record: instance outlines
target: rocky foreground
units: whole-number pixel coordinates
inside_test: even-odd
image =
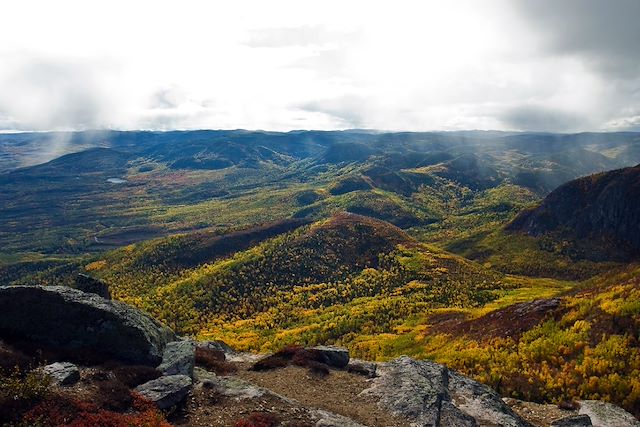
[[[289,347],[267,357],[239,353],[220,342],[196,342],[176,337],[171,331],[137,310],[101,295],[68,287],[0,287],[0,365],[5,371],[0,400],[0,424],[52,426],[56,425],[95,426],[157,425],[266,427],[271,426],[382,426],[386,427],[415,426],[640,426],[634,417],[614,405],[597,401],[579,401],[559,407],[504,399],[488,387],[435,363],[403,357],[384,363],[352,360],[345,349],[330,347]],[[32,393],[24,393],[26,387],[15,384],[30,385]],[[8,397],[8,389],[21,391]],[[16,365],[19,370],[8,373]]]

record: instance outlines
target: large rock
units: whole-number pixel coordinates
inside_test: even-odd
[[[432,426],[471,427],[481,425],[492,425],[528,427],[528,423],[515,414],[496,393],[474,381],[448,371],[447,367],[428,361],[418,361],[404,356],[390,362],[380,364],[377,370],[377,377],[372,380],[373,385],[361,393],[376,398],[380,407],[394,415],[407,419],[412,425],[423,426]]]
[[[582,415],[574,415],[555,420],[551,423],[551,427],[590,427],[593,425],[589,416],[584,414]]]
[[[339,347],[331,346],[318,346],[310,348],[316,355],[320,356],[321,362],[331,367],[341,369],[346,368],[349,362],[350,358],[349,354],[347,349]]]
[[[195,364],[195,350],[196,346],[194,342],[189,340],[182,341],[176,341],[168,343],[164,350],[162,362],[157,369],[161,371],[165,375],[175,375],[179,374],[186,375],[193,377],[193,372]]]
[[[135,390],[137,392],[145,398],[155,403],[161,409],[167,409],[181,402],[188,394],[192,387],[192,380],[189,376],[183,375],[170,375],[161,377],[138,386]]]
[[[487,386],[479,383],[469,378],[453,372],[449,371],[449,381],[448,385],[449,393],[455,406],[470,415],[482,424],[490,424],[499,425],[505,427],[523,427],[531,425],[520,418],[502,399],[500,395]]]
[[[164,349],[167,343],[176,339],[175,334],[170,330],[140,311],[121,302],[107,300],[94,294],[87,293],[71,288],[55,286],[48,287],[36,286],[0,286],[0,337],[13,337],[59,347],[92,349],[115,358],[143,364],[157,365],[161,360]]]
[[[80,273],[76,278],[75,283],[75,288],[84,292],[88,293],[92,293],[100,296],[106,299],[111,299],[110,291],[107,284],[100,280],[94,278],[88,275]]]
[[[629,427],[640,426],[640,422],[632,415],[623,409],[615,405],[606,402],[591,400],[586,400],[584,401],[579,401],[580,406],[579,413],[580,414],[588,415],[594,427]]]
[[[55,383],[62,385],[71,385],[77,382],[80,378],[80,372],[77,366],[72,363],[66,362],[57,362],[44,366],[42,369],[45,374],[52,378]]]

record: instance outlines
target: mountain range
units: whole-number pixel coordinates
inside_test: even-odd
[[[504,396],[553,403],[578,399],[605,399],[640,416],[640,232],[639,223],[640,133],[595,133],[573,134],[482,132],[393,133],[358,130],[329,132],[304,131],[286,132],[232,131],[31,133],[0,136],[0,285],[75,285],[79,273],[105,283],[114,298],[139,308],[184,336],[221,340],[240,351],[271,352],[288,345],[341,345],[357,358],[384,361],[403,355],[434,360],[489,385]],[[55,157],[38,151],[48,143],[56,144]]]

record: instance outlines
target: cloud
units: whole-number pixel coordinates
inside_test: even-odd
[[[256,128],[283,130],[299,128],[340,129],[347,127],[416,130],[460,129],[543,130],[571,131],[636,128],[640,95],[640,26],[634,22],[640,14],[639,0],[548,0],[436,1],[408,0],[398,4],[381,1],[362,2],[281,0],[275,4],[257,0],[168,2],[114,0],[97,14],[92,6],[79,0],[40,1],[8,0],[3,9],[0,43],[0,129],[35,130],[105,128],[133,129]],[[154,20],[145,19],[151,7],[154,11]]]
[[[12,126],[16,129],[30,130],[79,129],[95,128],[103,126],[107,117],[108,107],[105,103],[104,91],[106,87],[97,79],[96,68],[89,63],[83,62],[52,60],[44,58],[14,58],[4,61],[4,66],[0,75],[0,111],[4,112],[3,127]]]
[[[567,132],[578,131],[587,121],[587,119],[573,112],[563,111],[557,108],[540,106],[526,105],[507,109],[500,115],[500,119],[504,124],[507,129],[522,130],[529,130],[534,129],[538,131],[559,132]]]
[[[355,32],[346,31],[332,30],[323,25],[308,25],[304,26],[277,28],[264,28],[251,30],[244,44],[251,47],[258,48],[272,48],[295,47],[320,46],[332,43],[343,43],[348,39],[354,37]]]
[[[372,106],[362,97],[353,95],[349,96],[345,95],[337,98],[317,100],[304,103],[294,106],[301,110],[314,113],[320,113],[328,116],[342,128],[365,128],[371,125],[367,121],[368,114],[366,106]]]
[[[640,131],[640,114],[635,114],[637,115],[616,118],[609,121],[606,125],[607,129],[626,131]]]
[[[640,16],[640,2],[636,0],[617,0],[613,1],[591,0],[538,0],[534,1],[518,0],[515,3],[525,20],[537,31],[543,34],[543,48],[552,53],[560,55],[576,55],[598,71],[609,77],[622,78],[637,77],[640,70],[640,26],[637,21]]]
[[[150,100],[151,108],[166,109],[173,109],[179,107],[179,105],[186,101],[186,93],[179,87],[174,85],[167,87],[161,88],[152,95]]]

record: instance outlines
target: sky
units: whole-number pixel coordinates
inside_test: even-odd
[[[481,129],[566,132],[640,130],[640,0],[448,0],[436,1],[280,0],[178,1],[148,0],[72,1],[3,0],[0,30],[0,131],[110,129],[260,129],[269,130],[362,128],[411,131]]]

